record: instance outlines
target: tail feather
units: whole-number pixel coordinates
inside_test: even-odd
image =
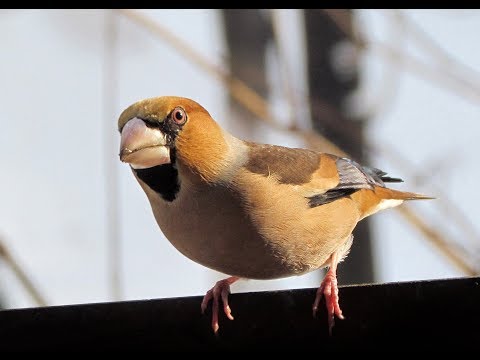
[[[398,178],[387,176],[387,172],[377,168],[366,166],[362,166],[361,169],[365,172],[371,176],[376,180],[380,180],[379,183],[382,184],[382,182],[403,182],[402,178]]]
[[[360,220],[379,211],[398,206],[406,200],[412,200],[435,199],[432,197],[411,192],[406,192],[392,189],[381,186],[374,186],[373,192],[366,190],[364,191],[360,190],[350,196],[359,203],[360,215]]]
[[[391,189],[390,188],[376,187],[374,192],[383,199],[407,200],[425,200],[436,199],[433,197],[421,194],[411,192],[407,192]]]
[[[382,176],[380,177],[383,182],[403,182],[403,180],[399,178],[395,178],[387,176]]]

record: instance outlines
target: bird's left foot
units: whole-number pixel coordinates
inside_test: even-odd
[[[334,323],[334,318],[335,314],[339,319],[344,319],[339,303],[338,287],[337,282],[336,272],[337,260],[337,254],[332,255],[332,263],[321,284],[316,293],[316,297],[312,308],[313,312],[313,316],[315,317],[318,309],[319,304],[323,296],[325,296],[326,305],[328,316],[329,333],[331,336]]]
[[[223,303],[223,308],[224,312],[228,319],[233,320],[234,318],[231,313],[231,310],[228,303],[228,296],[230,292],[230,285],[240,279],[237,277],[231,277],[217,282],[214,287],[207,292],[203,299],[201,306],[202,313],[204,313],[207,307],[210,300],[213,300],[212,307],[212,327],[215,334],[217,333],[219,328],[218,319],[219,303],[219,299],[221,299]]]

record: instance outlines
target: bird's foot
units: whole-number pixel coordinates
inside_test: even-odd
[[[230,277],[223,280],[218,281],[213,288],[208,291],[204,297],[201,306],[202,313],[204,313],[207,307],[210,300],[213,300],[212,307],[212,327],[215,334],[216,334],[219,328],[218,319],[219,303],[219,299],[221,299],[223,303],[223,308],[224,312],[228,319],[233,320],[234,318],[231,313],[231,310],[228,303],[228,296],[230,292],[230,285],[237,281],[240,278],[236,277]]]
[[[316,297],[312,307],[313,311],[313,315],[315,318],[318,308],[319,304],[324,294],[325,297],[326,305],[328,315],[329,333],[332,334],[332,329],[334,325],[334,318],[335,314],[339,319],[344,319],[339,303],[337,280],[335,271],[330,268],[327,273],[316,293]]]

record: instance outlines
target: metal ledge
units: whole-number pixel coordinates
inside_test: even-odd
[[[303,289],[268,292],[230,294],[230,302],[235,320],[231,322],[221,315],[219,335],[215,337],[210,327],[210,314],[204,315],[200,313],[201,296],[190,297],[46,307],[8,310],[0,311],[0,351],[52,350],[154,350],[158,351],[211,350],[238,350],[247,351],[252,349],[291,350],[313,350],[320,356],[324,351],[376,350],[388,353],[417,350],[478,350],[480,338],[480,277],[408,282],[371,285],[345,286],[340,288],[340,301],[346,320],[336,320],[333,336],[329,336],[325,308],[321,307],[317,318],[312,317],[311,306],[317,289]]]

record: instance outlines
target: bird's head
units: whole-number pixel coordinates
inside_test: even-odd
[[[118,128],[121,134],[120,149],[120,159],[131,166],[137,173],[169,164],[175,166],[178,161],[192,173],[198,174],[201,178],[211,181],[218,176],[226,166],[226,160],[230,147],[226,141],[232,137],[222,130],[218,124],[213,120],[207,110],[194,101],[186,98],[170,96],[166,96],[142,100],[133,104],[123,111],[118,120]]]
[[[174,162],[175,153],[178,140],[183,137],[189,137],[189,132],[195,132],[195,122],[200,122],[205,116],[209,117],[208,112],[197,103],[189,99],[177,97],[157,97],[136,102],[123,111],[118,120],[118,128],[121,134],[120,151],[120,157],[121,161],[128,163],[135,169],[142,169]]]

